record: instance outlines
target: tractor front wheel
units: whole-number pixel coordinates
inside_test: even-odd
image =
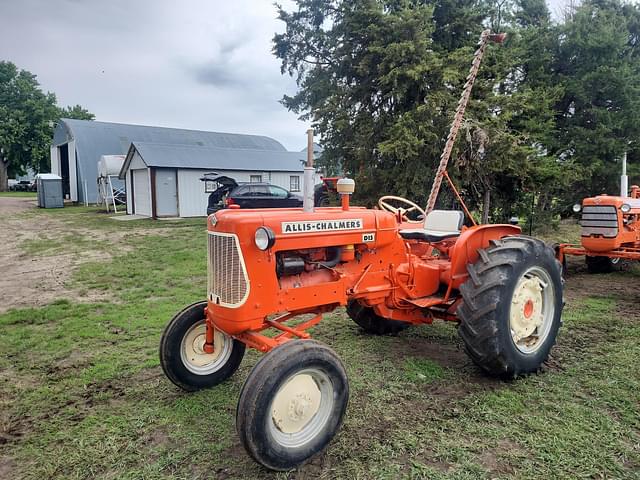
[[[339,429],[348,403],[349,387],[345,370],[337,355],[329,347],[313,340],[292,340],[270,351],[252,369],[243,387],[237,407],[236,424],[240,440],[247,451],[256,461],[269,469],[283,471],[297,467],[325,448]]]
[[[377,315],[371,307],[366,307],[360,304],[356,300],[352,300],[347,303],[346,311],[350,318],[366,332],[377,335],[395,335],[409,327],[411,323],[387,319]]]
[[[464,301],[457,310],[461,322],[458,330],[469,355],[476,364],[491,374],[509,378],[537,371],[548,357],[560,327],[563,304],[562,267],[555,257],[553,250],[542,241],[527,236],[513,236],[494,241],[490,247],[479,251],[479,260],[474,264],[468,266],[469,278],[460,289]]]
[[[204,310],[207,305],[205,301],[195,303],[187,307],[173,317],[165,329],[160,342],[160,362],[165,375],[177,386],[187,391],[193,391],[214,386],[229,378],[239,367],[245,352],[245,345],[241,342],[216,329],[214,333],[214,353],[206,353],[203,348],[206,340],[206,320]]]

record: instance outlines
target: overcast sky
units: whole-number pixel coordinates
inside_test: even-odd
[[[299,121],[278,102],[284,93],[295,93],[295,81],[280,74],[280,64],[270,51],[273,33],[283,31],[283,24],[276,19],[276,11],[271,0],[134,0],[0,0],[0,60],[8,60],[37,75],[43,89],[54,92],[61,106],[80,104],[95,114],[97,120],[238,133],[263,134],[277,139],[290,150],[300,150],[306,145],[305,134],[308,125]],[[564,0],[550,0],[552,12]],[[293,4],[288,0],[280,0],[285,6]]]

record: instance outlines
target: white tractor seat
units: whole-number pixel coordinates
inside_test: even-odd
[[[406,229],[398,231],[403,239],[421,240],[429,242],[438,242],[450,238],[456,237],[460,235],[464,219],[464,215],[462,211],[450,210],[433,210],[426,216],[423,228],[415,229]]]

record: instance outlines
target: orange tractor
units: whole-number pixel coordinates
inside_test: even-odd
[[[501,41],[503,37],[484,31],[447,142],[426,209],[400,197],[381,197],[378,210],[350,206],[349,199],[356,185],[350,179],[340,179],[336,184],[343,206],[298,209],[224,210],[208,216],[208,298],[183,309],[168,324],[161,339],[160,358],[165,375],[176,385],[188,391],[211,387],[232,376],[240,364],[247,346],[266,353],[252,369],[241,390],[235,424],[242,444],[255,461],[272,470],[286,470],[296,467],[327,446],[340,427],[348,404],[349,386],[343,365],[333,349],[311,338],[308,329],[320,323],[322,315],[344,305],[350,318],[369,334],[394,334],[412,326],[443,320],[455,323],[471,360],[491,375],[509,378],[538,371],[556,341],[563,305],[561,269],[552,249],[540,240],[520,235],[520,228],[510,225],[478,225],[464,226],[465,213],[433,209],[442,178],[449,180],[445,169],[487,41]],[[423,214],[423,220],[411,220],[415,213]]]
[[[622,260],[640,260],[640,186],[632,185],[630,196],[626,196],[626,187],[620,196],[601,195],[584,199],[582,203],[574,205],[573,210],[577,213],[581,212],[581,245],[567,244],[558,245],[557,252],[559,261],[566,266],[566,255],[584,256],[589,273],[605,273],[613,271]]]

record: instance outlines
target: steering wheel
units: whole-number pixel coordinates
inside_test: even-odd
[[[394,196],[384,196],[379,199],[378,204],[381,209],[388,211],[397,215],[404,221],[408,223],[423,223],[425,220],[411,220],[407,215],[409,212],[416,211],[422,214],[423,218],[426,217],[426,212],[419,206],[413,202],[402,197]],[[409,206],[409,208],[395,207],[388,203],[390,201],[394,201]]]

